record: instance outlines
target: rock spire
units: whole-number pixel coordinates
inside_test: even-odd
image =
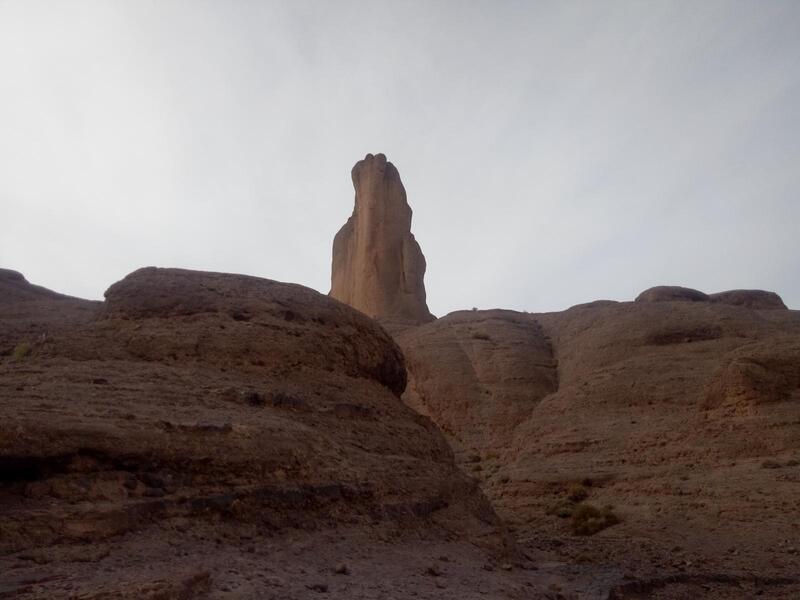
[[[397,169],[383,154],[367,154],[365,158],[356,163],[351,172],[355,193],[355,204],[353,213],[334,238],[332,262],[332,284],[330,296],[352,306],[371,317],[385,322],[416,324],[433,320],[426,303],[426,294],[423,281],[426,263],[419,245],[411,232],[412,211],[407,202],[406,193]]]

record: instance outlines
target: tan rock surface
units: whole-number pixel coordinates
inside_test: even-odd
[[[686,293],[672,299],[616,303],[598,302],[574,307],[561,313],[525,314],[496,311],[459,312],[397,335],[410,371],[405,400],[439,423],[455,447],[463,469],[479,479],[500,515],[512,523],[528,553],[589,565],[617,565],[629,573],[631,580],[619,584],[612,598],[732,598],[760,594],[775,598],[800,598],[800,494],[800,311],[762,310],[710,301],[685,302]],[[590,537],[573,534],[570,518],[558,518],[582,502],[599,507],[610,504],[621,522]],[[552,360],[554,377],[543,377],[545,360]]]
[[[109,289],[104,303],[54,298],[0,303],[0,597],[103,598],[243,597],[316,597],[324,588],[353,598],[375,598],[382,585],[388,597],[402,597],[401,590],[441,597],[435,579],[461,598],[483,586],[488,594],[529,585],[529,575],[499,573],[476,579],[485,563],[517,559],[493,511],[475,483],[456,469],[449,447],[433,424],[404,405],[398,397],[406,385],[402,356],[388,334],[363,314],[307,288],[244,276],[149,268],[136,271]],[[447,555],[453,563],[442,567],[451,577],[425,577],[423,565]],[[332,569],[344,560],[358,573],[357,579],[337,576]]]
[[[468,463],[478,456],[497,452],[504,448],[517,425],[529,417],[541,399],[555,391],[558,386],[556,366],[549,340],[535,321],[520,313],[502,310],[486,311],[458,311],[425,326],[407,329],[395,337],[406,351],[407,366],[413,377],[403,397],[404,401],[417,411],[429,416],[439,425],[462,463]]]
[[[355,204],[353,214],[335,236],[333,247],[331,296],[376,319],[415,324],[427,322],[433,319],[427,307],[424,280],[426,265],[423,254],[411,231],[412,211],[408,204],[405,190],[397,170],[382,154],[369,154],[353,167],[352,176],[355,193]]]

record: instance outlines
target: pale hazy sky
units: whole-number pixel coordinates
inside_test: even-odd
[[[153,265],[236,272],[300,283],[328,292],[332,237],[352,211],[351,165],[368,152],[384,152],[400,171],[414,212],[413,230],[429,263],[426,281],[430,309],[436,314],[472,307],[549,311],[598,298],[629,299],[653,284],[680,284],[711,292],[739,287],[776,290],[792,308],[800,308],[800,2],[794,0],[621,2],[316,1],[0,0],[0,266],[22,271],[30,281],[74,295],[98,299],[109,285],[140,266]]]

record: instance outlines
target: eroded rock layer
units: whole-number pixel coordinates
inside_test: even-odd
[[[0,304],[0,592],[18,597],[195,597],[205,592],[221,594],[220,584],[242,586],[252,578],[229,574],[233,564],[252,564],[248,546],[266,562],[261,546],[291,555],[292,541],[274,542],[291,531],[302,532],[310,551],[323,540],[311,532],[347,526],[356,546],[374,547],[383,536],[416,535],[435,543],[450,539],[479,544],[497,553],[509,550],[495,514],[477,487],[454,466],[451,450],[433,424],[404,405],[399,398],[406,385],[403,357],[392,339],[370,319],[337,301],[300,286],[244,276],[149,268],[138,270],[108,289],[104,304],[25,293]],[[250,581],[252,597],[265,597],[266,584]],[[71,566],[75,561],[95,564],[92,570]],[[295,580],[313,585],[303,573]],[[288,594],[289,583],[275,593]]]
[[[668,597],[697,594],[707,597],[735,597],[736,590],[750,589],[754,572],[765,578],[761,593],[787,599],[800,592],[797,575],[800,495],[800,311],[784,310],[776,294],[734,292],[710,296],[682,288],[655,288],[631,302],[599,302],[580,305],[559,313],[527,314],[498,311],[457,312],[397,336],[410,370],[405,400],[433,418],[447,434],[465,471],[479,479],[495,507],[534,548],[558,559],[600,564],[613,561],[652,583],[620,587],[618,598],[649,597],[657,587]],[[583,536],[574,511],[587,503],[601,511],[609,504],[618,523],[592,536]]]
[[[493,310],[489,311],[459,311],[422,327],[408,329],[397,335],[397,340],[404,349],[408,368],[413,377],[403,397],[404,401],[416,410],[430,417],[441,427],[461,461],[471,461],[482,454],[495,453],[506,446],[516,426],[531,415],[540,400],[558,389],[556,366],[549,340],[535,321],[513,311]]]

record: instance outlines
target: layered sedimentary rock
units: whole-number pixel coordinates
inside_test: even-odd
[[[431,417],[441,428],[460,460],[469,462],[476,456],[497,452],[506,447],[515,427],[530,416],[540,400],[557,389],[558,385],[555,362],[549,341],[537,323],[521,313],[504,310],[456,312],[423,327],[409,328],[396,335],[399,344],[406,349],[407,368],[414,375],[402,398],[415,410]]]
[[[599,302],[580,305],[559,313],[530,314],[495,311],[457,312],[396,336],[408,364],[409,382],[403,399],[439,423],[456,450],[463,469],[479,479],[500,515],[513,523],[536,551],[547,552],[554,558],[600,564],[614,562],[648,583],[620,587],[616,597],[736,597],[742,590],[790,599],[800,593],[796,539],[800,536],[797,489],[800,478],[800,311],[766,310],[784,306],[777,295],[765,292],[732,292],[709,296],[684,288],[656,288],[640,295],[636,302]],[[621,522],[591,537],[575,536],[568,514],[580,503],[601,507],[610,504]],[[751,590],[751,572],[765,579]]]
[[[334,238],[330,295],[372,317],[382,321],[413,324],[427,322],[433,319],[427,307],[424,280],[426,265],[424,256],[411,231],[412,213],[397,168],[382,154],[369,154],[352,168],[352,179],[355,190],[355,205],[352,215]]]
[[[328,589],[345,597],[369,597],[387,540],[397,541],[388,552],[412,558],[414,547],[428,552],[473,553],[472,561],[485,561],[472,542],[499,554],[508,549],[496,516],[476,485],[456,469],[449,447],[434,425],[399,401],[407,380],[402,355],[392,339],[371,319],[345,305],[302,286],[237,275],[150,268],[139,270],[110,287],[102,304],[35,293],[14,276],[12,291],[0,284],[0,595],[17,597],[158,598],[218,596],[234,589],[241,598],[313,596]],[[333,570],[343,559],[364,566],[364,578],[337,577]]]

